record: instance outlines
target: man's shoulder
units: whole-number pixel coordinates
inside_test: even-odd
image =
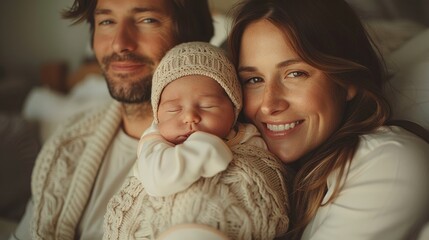
[[[113,135],[119,125],[120,120],[120,110],[113,105],[94,111],[87,112],[76,115],[64,122],[48,140],[44,144],[41,151],[38,156],[34,170],[32,175],[36,176],[39,170],[43,172],[47,169],[55,167],[59,162],[66,162],[71,166],[75,166],[86,148],[88,148],[88,144],[93,145],[92,147],[96,149],[96,146],[106,145],[105,141],[108,141],[105,136],[109,135]]]
[[[62,202],[53,201],[58,207],[55,211],[62,209],[65,199],[71,196],[72,188],[77,186],[81,189],[85,188],[85,191],[91,187],[88,179],[93,177],[99,166],[106,150],[120,125],[121,117],[121,112],[119,106],[111,105],[106,108],[77,115],[65,122],[48,140],[44,145],[36,161],[32,176],[32,185],[33,201],[38,208],[44,208],[47,206],[46,199],[42,201],[42,196],[47,194],[55,195],[54,199],[62,199]],[[61,183],[61,187],[59,188],[57,183]],[[51,215],[60,214],[57,212]]]
[[[112,110],[113,112],[117,108],[116,104],[109,103],[100,108],[96,108],[89,110],[81,112],[70,117],[63,122],[58,127],[52,135],[51,138],[61,138],[65,137],[67,138],[71,136],[82,136],[90,134],[97,128],[99,124],[108,114],[112,115]],[[120,111],[116,110],[118,112]]]

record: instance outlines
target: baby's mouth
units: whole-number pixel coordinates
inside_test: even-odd
[[[188,132],[186,135],[185,133],[186,138],[187,138],[192,135],[195,131],[192,131]]]
[[[188,139],[190,135],[191,135],[196,131],[192,131],[190,132],[189,132],[185,134],[178,136],[179,141],[183,142],[187,140]]]

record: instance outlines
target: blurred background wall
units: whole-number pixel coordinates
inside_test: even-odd
[[[66,61],[71,69],[76,69],[85,53],[85,47],[88,43],[89,34],[87,24],[81,24],[74,26],[70,26],[70,21],[61,19],[60,12],[65,8],[71,6],[73,0],[40,0],[34,1],[22,0],[0,1],[0,68],[2,68],[3,74],[11,74],[35,81],[39,80],[39,69],[42,64],[54,61]]]

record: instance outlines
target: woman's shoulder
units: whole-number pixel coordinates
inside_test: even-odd
[[[429,181],[429,144],[419,137],[408,131],[400,127],[394,126],[383,126],[372,133],[361,136],[361,140],[351,164],[351,170],[358,172],[363,169],[372,172],[378,176],[391,174],[404,176],[425,177]]]
[[[372,133],[361,136],[361,140],[347,171],[339,182],[337,172],[328,178],[328,191],[324,198],[325,204],[335,191],[334,186],[340,183],[342,187],[334,202],[319,209],[313,225],[309,226],[316,229],[317,224],[326,232],[332,231],[333,234],[351,234],[357,238],[365,239],[363,236],[381,236],[386,239],[408,239],[406,234],[420,224],[423,217],[427,215],[429,196],[429,189],[426,185],[429,181],[429,145],[422,139],[402,128],[389,126],[380,128]],[[342,231],[338,232],[338,228],[333,229],[329,226],[341,226]],[[320,235],[323,231],[318,229]]]
[[[372,133],[361,136],[360,146],[358,150],[365,151],[373,151],[379,149],[386,149],[393,152],[414,153],[418,154],[421,153],[425,154],[429,154],[429,144],[421,138],[414,134],[400,127],[396,126],[382,126]],[[382,151],[386,154],[390,152]]]

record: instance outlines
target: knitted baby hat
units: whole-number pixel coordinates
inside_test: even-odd
[[[241,86],[237,78],[235,68],[222,49],[205,42],[189,42],[180,44],[169,50],[160,62],[152,78],[152,94],[151,98],[154,117],[154,121],[158,124],[157,112],[161,94],[166,85],[175,80],[185,76],[194,75],[201,75],[209,77],[216,81],[225,91],[234,105],[236,118],[237,118],[242,106],[242,97]]]

